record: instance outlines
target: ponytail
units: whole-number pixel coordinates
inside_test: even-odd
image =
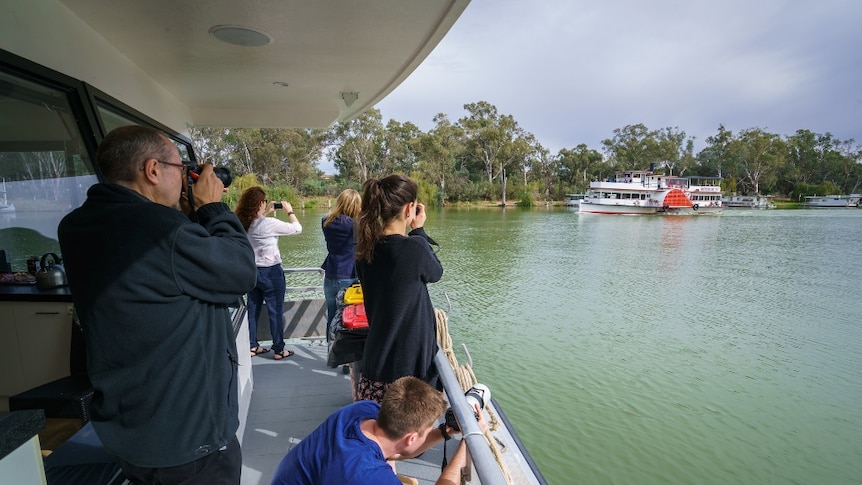
[[[382,232],[389,222],[399,216],[402,207],[406,204],[416,201],[418,190],[416,183],[403,175],[394,174],[380,179],[368,179],[363,185],[361,207],[357,224],[357,230],[356,259],[361,259],[370,263],[373,259],[374,248],[381,237]]]

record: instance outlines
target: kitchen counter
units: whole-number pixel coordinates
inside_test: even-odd
[[[36,410],[31,410],[17,411],[9,413],[0,413],[0,459],[4,458],[39,433],[45,426],[45,419],[44,412],[40,409]]]
[[[0,301],[46,302],[72,302],[72,295],[68,287],[44,290],[37,288],[36,284],[22,285],[17,285],[5,284],[0,286]]]

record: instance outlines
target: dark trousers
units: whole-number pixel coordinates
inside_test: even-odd
[[[242,463],[241,449],[238,440],[235,436],[232,441],[223,449],[209,454],[204,457],[189,463],[172,467],[157,468],[138,467],[120,459],[120,464],[125,476],[132,484],[139,485],[239,485]]]
[[[247,308],[249,321],[250,347],[254,348],[258,346],[257,335],[257,324],[261,311],[263,301],[266,301],[269,318],[270,331],[272,338],[272,349],[276,354],[284,350],[284,331],[283,308],[286,286],[283,268],[279,264],[269,267],[257,269],[257,282],[255,288],[250,291],[247,296]]]

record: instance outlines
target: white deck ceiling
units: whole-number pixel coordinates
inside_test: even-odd
[[[325,127],[337,121],[347,119],[374,105],[400,84],[427,57],[465,9],[470,0],[59,0],[66,8],[186,106],[194,125],[274,127]],[[265,33],[273,40],[266,46],[242,47],[221,42],[208,32],[216,25],[240,25]],[[357,92],[358,100],[348,107],[342,97],[342,92]]]

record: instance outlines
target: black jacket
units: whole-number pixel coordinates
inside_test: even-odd
[[[356,263],[357,274],[362,285],[365,309],[369,320],[369,333],[366,341],[361,373],[369,380],[390,383],[402,376],[413,376],[430,383],[438,376],[432,360],[438,349],[434,309],[426,285],[440,280],[443,273],[442,265],[429,244],[430,239],[422,227],[410,232],[408,236],[394,235],[382,237],[375,246],[371,263],[359,258]]]
[[[177,210],[157,204],[122,186],[98,183],[90,188],[85,203],[62,219],[57,232],[75,306],[85,332],[88,372],[96,391],[92,405],[94,428],[107,449],[126,461],[141,467],[167,467],[188,463],[217,450],[232,440],[238,427],[237,378],[237,350],[227,305],[236,301],[257,283],[253,250],[238,219],[225,203],[211,203],[197,209],[198,224]]]

